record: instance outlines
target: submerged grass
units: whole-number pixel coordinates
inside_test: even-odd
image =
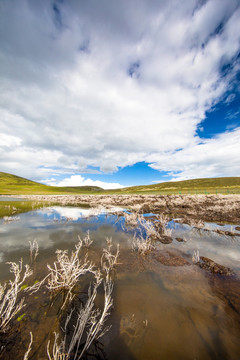
[[[39,209],[45,206],[49,206],[49,202],[37,201],[0,201],[0,218],[4,216],[14,216],[17,214]]]
[[[59,206],[59,202],[39,200],[40,201],[32,200],[24,200],[22,201],[0,201],[0,218],[7,216],[8,217],[14,217],[18,214],[23,213],[34,210],[40,209],[44,207],[51,206],[55,206],[53,205]],[[87,208],[91,207],[87,204],[82,204],[76,203],[78,204],[69,204],[72,206],[78,206],[86,208]]]

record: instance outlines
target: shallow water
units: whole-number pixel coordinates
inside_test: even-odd
[[[180,224],[173,221],[167,225],[172,228],[173,243],[166,245],[157,242],[156,249],[151,253],[142,257],[131,249],[134,228],[124,232],[124,218],[102,208],[93,209],[53,206],[19,215],[20,220],[6,223],[0,218],[0,282],[10,278],[8,261],[18,262],[21,257],[25,263],[29,262],[29,241],[37,240],[40,253],[34,265],[34,280],[40,280],[46,273],[47,263],[53,264],[56,249],[73,249],[78,240],[78,235],[84,237],[88,229],[93,242],[88,254],[95,262],[99,262],[102,249],[105,245],[105,237],[112,237],[114,246],[120,243],[120,257],[115,276],[113,297],[114,307],[107,323],[112,325],[111,330],[100,340],[106,359],[240,359],[240,237],[223,236],[203,229],[198,230],[184,224]],[[16,316],[24,315],[22,319],[14,321],[7,342],[5,338],[5,351],[0,355],[1,359],[22,359],[29,343],[29,331],[33,331],[34,341],[30,359],[47,359],[46,348],[47,341],[58,328],[61,321],[58,316],[61,298],[56,296],[53,305],[45,289],[30,296],[26,295],[27,306]],[[228,266],[235,271],[237,277],[227,278],[211,274],[193,264],[191,259],[194,250],[199,250],[201,256],[209,257],[221,265]],[[89,278],[81,282],[80,293],[87,292]],[[215,224],[205,224],[206,229],[224,228]],[[177,242],[176,237],[183,238],[184,242]],[[178,257],[180,262],[169,261]],[[225,225],[226,230],[231,225]],[[117,211],[122,209],[112,209]]]
[[[15,197],[17,198],[10,196],[0,196],[0,201],[13,201],[11,202],[19,201],[23,201],[26,199],[22,198],[19,198]]]

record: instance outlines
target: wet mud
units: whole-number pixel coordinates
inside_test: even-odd
[[[206,257],[202,256],[200,256],[200,261],[196,263],[200,268],[208,271],[212,273],[229,277],[230,276],[235,276],[235,273],[229,268],[225,266],[221,265]]]

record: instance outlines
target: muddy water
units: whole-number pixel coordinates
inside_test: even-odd
[[[57,206],[26,213],[20,215],[20,221],[5,223],[0,219],[0,282],[10,278],[8,261],[18,261],[21,257],[25,263],[29,262],[29,241],[38,240],[40,254],[34,264],[34,275],[30,281],[39,280],[46,274],[46,265],[54,262],[56,249],[73,249],[79,235],[84,237],[88,229],[93,240],[89,255],[95,262],[99,262],[102,249],[105,244],[105,237],[112,237],[114,244],[120,243],[120,256],[114,281],[114,290],[113,294],[114,306],[107,324],[112,326],[110,330],[100,341],[103,349],[98,358],[114,359],[240,359],[240,237],[223,236],[212,231],[219,228],[229,230],[230,225],[205,224],[204,229],[195,229],[189,226],[171,221],[168,226],[172,228],[173,243],[165,245],[157,242],[155,250],[144,257],[131,250],[131,246],[134,230],[123,231],[124,219],[101,209],[74,208]],[[59,331],[60,322],[59,311],[62,301],[61,296],[51,299],[45,289],[25,298],[27,305],[16,317],[7,336],[0,336],[3,346],[0,359],[22,359],[29,343],[31,330],[35,339],[29,359],[47,359],[46,346],[48,339],[53,339],[53,331]],[[192,263],[193,250],[199,250],[200,255],[210,258],[219,264],[230,267],[236,272],[236,277],[225,277],[207,272]],[[82,282],[80,291],[83,295],[87,290],[90,278]],[[176,238],[184,239],[180,243]]]

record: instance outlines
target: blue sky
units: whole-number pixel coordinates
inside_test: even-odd
[[[204,177],[239,176],[240,172],[240,68],[240,0],[188,0],[184,1],[126,0],[116,2],[91,0],[85,1],[43,0],[39,2],[31,0],[1,0],[0,8],[0,170],[52,185],[96,185],[106,188],[112,188],[165,181],[172,181]]]
[[[101,181],[105,183],[117,183],[123,186],[129,186],[150,184],[156,182],[167,181],[171,179],[167,172],[162,172],[154,169],[150,167],[148,163],[143,162],[139,162],[133,165],[120,168],[115,172],[109,174],[101,173],[99,169],[99,173],[95,174],[89,173],[85,173],[79,174],[85,178],[90,179],[93,181]],[[62,181],[66,178],[66,174],[58,175],[58,181]],[[71,174],[68,176],[73,178],[77,175]],[[56,180],[52,181],[55,182]]]
[[[240,72],[238,72],[234,79],[234,83],[231,87],[231,89],[224,94],[223,98],[208,110],[205,114],[205,118],[200,125],[197,133],[200,138],[211,138],[218,134],[240,127]]]

